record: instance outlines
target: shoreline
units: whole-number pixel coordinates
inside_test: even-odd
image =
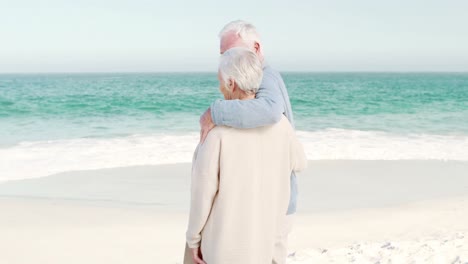
[[[298,211],[304,213],[400,205],[407,203],[468,194],[468,161],[399,160],[308,160],[308,169],[298,174]],[[57,199],[119,207],[145,207],[162,211],[166,210],[183,213],[188,211],[191,163],[174,164],[134,166],[105,169],[76,171],[65,172],[43,177],[0,182],[0,197],[9,197],[53,200]]]
[[[19,179],[38,178],[63,172],[146,165],[151,166],[155,165],[189,163],[199,140],[199,133],[195,131],[189,132],[168,132],[125,134],[120,136],[102,137],[92,137],[27,141],[22,141],[7,148],[0,148],[0,182]],[[468,161],[468,134],[427,134],[401,133],[397,131],[389,132],[378,130],[363,130],[328,128],[309,131],[299,129],[296,133],[303,145],[308,159],[317,161],[364,160],[370,161],[381,160],[387,160],[398,161],[402,160],[455,161]],[[183,119],[187,122],[191,122],[197,118]]]

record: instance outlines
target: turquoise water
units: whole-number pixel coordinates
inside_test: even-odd
[[[11,145],[24,141],[78,138],[111,137],[160,132],[184,133],[198,131],[198,117],[216,98],[221,98],[215,73],[162,73],[116,74],[38,74],[0,75],[0,145]],[[298,130],[313,131],[335,128],[369,131],[381,131],[398,134],[441,134],[468,135],[468,73],[285,73],[283,76],[289,91]]]
[[[212,101],[220,97],[216,73],[169,73],[116,74],[54,74],[0,75],[0,181],[40,177],[68,171],[144,165],[153,165],[190,162],[199,139],[199,117]],[[289,91],[296,122],[297,133],[309,160],[449,160],[468,161],[468,73],[284,73],[284,79]]]

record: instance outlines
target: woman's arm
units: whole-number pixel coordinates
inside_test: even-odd
[[[308,167],[307,166],[307,159],[303,146],[299,141],[297,137],[294,132],[293,130],[292,133],[290,140],[290,156],[291,166],[292,170],[298,172],[303,170]]]
[[[216,131],[212,131],[207,137],[204,143],[199,145],[196,150],[193,159],[191,185],[191,200],[189,222],[186,234],[186,238],[189,248],[196,248],[200,247],[201,237],[201,233],[209,216],[214,200],[218,190],[219,176],[220,139]]]

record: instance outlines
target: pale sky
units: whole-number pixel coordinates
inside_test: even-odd
[[[126,0],[13,0],[0,0],[0,72],[128,72],[216,71],[219,54],[218,32],[227,22],[237,19],[243,19],[255,24],[262,37],[265,54],[269,64],[282,71],[468,71],[468,0],[393,0],[389,1],[369,0],[324,0],[254,1],[238,0],[234,1]]]

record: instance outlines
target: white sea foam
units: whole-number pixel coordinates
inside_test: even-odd
[[[397,135],[375,131],[367,131],[336,129],[328,129],[322,131],[310,132],[298,131],[297,134],[304,145],[308,159],[313,160],[334,160],[338,159],[361,160],[447,160],[468,161],[468,135],[439,135],[421,134]]]
[[[117,138],[87,138],[29,142],[23,142],[11,147],[0,149],[0,181],[39,177],[66,171],[98,169],[124,166],[168,164],[190,162],[199,137],[198,133],[193,132],[181,135],[171,134],[139,135]],[[340,159],[363,160],[400,160],[411,159],[426,160],[430,159],[439,160],[451,160],[468,161],[468,136],[416,135],[401,136],[380,132],[337,129],[329,129],[315,132],[298,131],[297,134],[304,145],[308,160],[330,160]]]

